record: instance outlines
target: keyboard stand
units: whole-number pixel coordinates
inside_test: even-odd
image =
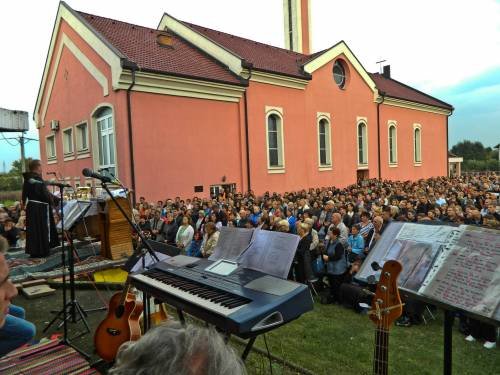
[[[250,338],[246,345],[243,353],[241,359],[242,357],[242,361],[245,362],[250,352],[257,337],[258,336],[254,336]]]
[[[250,337],[246,345],[241,357],[243,362],[245,362],[256,340],[258,335]],[[149,313],[145,315],[144,324],[144,335],[150,327],[150,315]],[[179,320],[182,325],[186,325],[185,317],[182,309],[177,309],[177,312]],[[144,313],[149,312],[149,299],[145,299],[144,308]],[[227,332],[224,336],[224,340],[226,344],[229,342],[231,334]],[[144,298],[149,297],[143,292]]]

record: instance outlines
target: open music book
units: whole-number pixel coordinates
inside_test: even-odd
[[[280,278],[286,279],[296,251],[299,240],[299,236],[293,234],[255,229],[249,229],[229,227],[221,227],[219,239],[213,253],[208,259],[214,261],[222,259],[236,262],[243,267],[253,269]]]
[[[392,259],[400,261],[404,267],[399,279],[400,288],[426,297],[453,307],[500,321],[500,232],[496,230],[466,225],[458,227],[394,222],[389,225],[365,261],[355,278],[366,282],[371,274],[378,278],[378,273],[371,268],[371,263],[377,261],[381,267],[386,260]]]

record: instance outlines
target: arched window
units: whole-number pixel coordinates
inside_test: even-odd
[[[420,126],[415,125],[414,132],[414,162],[416,163],[420,163],[422,162],[421,149],[421,130]]]
[[[360,165],[364,165],[368,164],[367,143],[367,126],[365,122],[359,122],[357,127],[358,145],[358,164]]]
[[[321,118],[318,123],[318,141],[319,163],[320,167],[331,166],[331,141],[330,122],[325,118]]]
[[[397,132],[396,125],[392,122],[389,126],[388,142],[389,148],[389,164],[397,164]]]
[[[107,168],[108,172],[116,176],[116,149],[114,129],[113,113],[111,107],[104,107],[94,114],[97,132],[98,154],[99,152],[98,158],[99,168]]]
[[[282,118],[276,113],[272,113],[267,116],[267,128],[268,168],[284,168],[283,138]]]

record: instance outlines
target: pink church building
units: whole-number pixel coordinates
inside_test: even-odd
[[[258,194],[268,191],[281,192],[321,186],[345,186],[364,178],[407,180],[447,175],[448,116],[452,115],[452,106],[391,78],[388,65],[382,74],[368,72],[343,40],[325,50],[312,53],[310,37],[310,3],[306,0],[283,0],[286,50],[179,20],[165,12],[156,28],[148,28],[73,10],[65,2],[60,3],[37,99],[34,117],[40,134],[40,152],[45,171],[57,171],[75,186],[93,183],[80,175],[83,168],[106,168],[137,193],[152,200],[175,196],[206,196],[224,187],[244,191],[251,189]]]

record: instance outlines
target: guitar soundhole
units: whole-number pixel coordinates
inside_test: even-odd
[[[121,331],[116,329],[111,328],[107,328],[106,332],[112,336],[117,336],[121,334]]]
[[[124,313],[124,306],[122,305],[120,305],[116,308],[115,313],[115,314],[117,318],[121,318],[121,317]]]

